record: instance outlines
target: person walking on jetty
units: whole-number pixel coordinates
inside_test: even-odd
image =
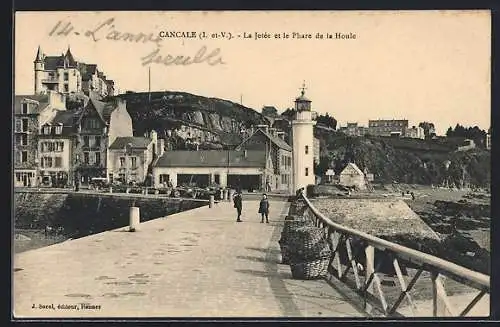
[[[236,190],[236,192],[234,196],[233,197],[234,208],[236,208],[237,212],[237,222],[241,222],[242,202],[242,198],[240,190]]]
[[[264,223],[264,216],[266,220],[266,223],[269,223],[269,218],[268,220],[269,212],[269,202],[266,194],[263,194],[262,198],[259,205],[259,209],[258,213],[262,214],[261,215],[261,223]]]

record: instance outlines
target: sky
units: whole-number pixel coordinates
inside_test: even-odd
[[[148,70],[151,69],[151,91],[180,91],[237,102],[259,111],[265,105],[276,106],[280,112],[292,106],[305,80],[306,96],[311,99],[313,110],[321,114],[330,113],[342,126],[349,122],[356,122],[366,127],[369,119],[408,119],[411,126],[423,121],[434,122],[439,134],[444,134],[447,128],[459,124],[489,129],[490,125],[490,85],[491,23],[489,11],[340,11],[208,12],[19,12],[15,14],[14,88],[16,94],[31,94],[35,91],[33,63],[38,45],[46,55],[58,55],[70,47],[76,61],[96,64],[116,85],[119,91],[148,91]],[[142,33],[158,38],[161,31],[196,33],[196,38],[162,38],[150,41],[112,40],[113,37]],[[206,55],[198,56],[201,62],[186,65],[156,62],[147,64],[147,56],[189,56],[193,58],[204,46]],[[58,34],[69,21],[73,29],[66,35]],[[355,37],[346,39],[326,38],[336,33]],[[293,37],[293,33],[311,34],[312,39]],[[267,33],[268,38],[255,39],[255,33]],[[316,40],[316,33],[321,33],[325,38]]]

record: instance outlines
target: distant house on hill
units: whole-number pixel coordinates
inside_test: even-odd
[[[356,164],[352,163],[348,163],[346,167],[342,171],[339,175],[339,184],[344,186],[355,187],[360,190],[364,190],[367,189],[365,176],[363,172],[359,168]]]
[[[458,146],[456,151],[467,151],[476,148],[475,142],[473,140],[469,139],[465,139],[462,145]]]

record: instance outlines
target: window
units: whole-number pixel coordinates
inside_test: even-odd
[[[305,176],[309,176],[309,169],[307,168],[305,168]]]
[[[29,112],[29,104],[27,103],[22,103],[22,109],[21,113],[24,114],[28,114]]]
[[[94,141],[94,147],[100,148],[101,142],[101,137],[99,136],[95,136]]]
[[[45,125],[42,129],[43,134],[48,135],[50,134],[50,127],[51,129],[50,125]]]
[[[55,158],[54,163],[54,167],[58,168],[62,167],[62,158],[60,157],[55,157],[54,160]]]
[[[121,157],[119,158],[120,162],[120,168],[124,168],[125,166],[125,157]]]
[[[123,182],[126,182],[125,174],[124,173],[120,173],[119,176],[119,178],[118,179]]]
[[[41,161],[41,164],[42,168],[50,168],[52,167],[52,163],[53,163],[52,157],[43,157]]]
[[[28,145],[28,135],[26,134],[22,134],[21,136],[21,140],[20,144],[23,146],[24,146]]]
[[[111,183],[112,185],[114,181],[113,177],[114,179],[113,173],[109,173],[108,177],[110,185]]]
[[[89,147],[89,142],[90,144],[89,140],[89,136],[83,136],[83,142],[85,147]]]
[[[56,142],[55,145],[55,151],[58,152],[63,152],[64,150],[64,142]]]
[[[26,118],[24,119],[22,119],[21,132],[28,132],[28,119]]]
[[[68,81],[69,80],[69,76],[68,72],[64,72],[64,81]]]
[[[309,152],[309,148],[306,144],[305,149],[305,154],[308,154]]]
[[[64,84],[64,92],[69,92],[69,88],[68,84]]]
[[[95,152],[95,164],[100,165],[101,161],[101,155],[100,157],[101,153],[99,152]]]
[[[84,162],[85,164],[89,164],[90,160],[89,156],[89,152],[84,152]]]
[[[63,126],[62,125],[59,125],[55,126],[55,133],[59,135],[62,134],[62,130]]]
[[[100,127],[99,124],[98,120],[94,118],[87,118],[84,123],[85,128],[90,129],[98,129]]]
[[[159,177],[159,182],[160,184],[167,183],[168,183],[169,179],[169,175],[167,174],[160,174]]]
[[[129,158],[131,159],[131,168],[137,168],[137,159],[138,158],[134,157]]]

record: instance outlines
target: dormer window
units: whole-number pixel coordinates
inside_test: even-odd
[[[55,134],[60,135],[62,134],[63,125],[61,124],[59,124],[55,126]]]
[[[22,103],[22,114],[28,114],[29,112],[29,104],[25,102],[26,103]]]
[[[50,133],[51,126],[49,125],[44,125],[42,129],[42,133],[45,135],[49,135]]]

